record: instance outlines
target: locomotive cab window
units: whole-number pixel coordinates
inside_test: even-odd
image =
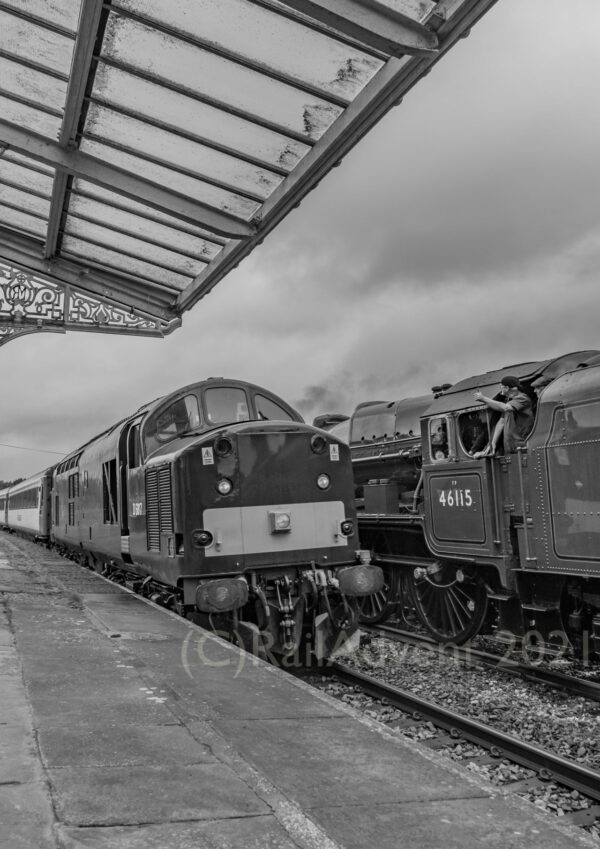
[[[159,446],[169,443],[179,435],[199,427],[201,421],[198,400],[195,395],[188,395],[178,399],[164,409],[158,411],[153,418],[148,421],[145,430],[145,441],[146,453],[149,454],[156,450]]]
[[[449,455],[448,430],[448,423],[446,417],[437,417],[429,420],[429,441],[430,455],[433,462],[442,462],[448,459]]]
[[[465,453],[471,455],[484,450],[490,441],[489,415],[485,409],[479,408],[461,414],[458,419],[458,431],[461,445]]]
[[[261,420],[293,420],[292,416],[278,404],[263,395],[256,394],[254,398],[257,416]]]
[[[238,387],[215,387],[205,390],[204,397],[206,419],[209,424],[217,425],[250,420],[248,401],[244,390]]]

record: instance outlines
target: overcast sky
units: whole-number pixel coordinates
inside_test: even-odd
[[[0,443],[67,452],[150,399],[210,375],[237,377],[266,386],[300,409],[307,421],[320,412],[350,412],[358,401],[396,398],[425,393],[431,386],[513,363],[552,357],[569,351],[600,347],[598,308],[600,301],[600,51],[600,3],[596,0],[498,0],[496,7],[406,97],[402,106],[389,113],[241,266],[184,316],[184,326],[162,341],[83,333],[31,335],[2,347],[0,377],[3,394]],[[30,474],[58,460],[57,455],[0,447],[0,480]]]

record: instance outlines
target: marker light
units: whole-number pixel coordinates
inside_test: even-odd
[[[318,434],[313,434],[310,441],[311,447],[313,451],[317,454],[322,454],[325,450],[328,444],[326,439],[322,435]]]
[[[218,492],[222,495],[227,495],[231,492],[233,488],[233,484],[229,479],[225,478],[221,478],[217,484],[217,488]]]
[[[233,444],[230,438],[226,436],[221,436],[215,440],[213,448],[216,455],[221,457],[225,457],[233,452]]]
[[[317,486],[322,490],[326,490],[330,485],[330,479],[328,475],[323,473],[318,476],[317,481]]]
[[[201,548],[206,547],[212,544],[213,540],[213,536],[209,531],[202,529],[197,529],[192,532],[191,536],[192,538],[192,544],[197,548]]]
[[[287,532],[291,530],[291,513],[288,511],[269,511],[268,514],[271,533],[276,533]]]
[[[353,535],[354,531],[354,524],[352,520],[345,520],[341,522],[340,529],[343,536],[349,536]]]

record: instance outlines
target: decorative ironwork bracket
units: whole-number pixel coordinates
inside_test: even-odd
[[[126,334],[130,335],[163,337],[181,324],[180,317],[169,321],[142,312],[136,308],[127,308],[109,299],[90,294],[76,286],[51,281],[31,272],[0,261],[0,346],[21,336],[39,332],[56,332],[63,333],[67,330]]]

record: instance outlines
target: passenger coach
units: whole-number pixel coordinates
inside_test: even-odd
[[[50,501],[50,494],[52,483],[52,469],[50,468],[40,474],[0,491],[0,513],[2,524],[6,527],[22,532],[42,541],[49,541],[51,530]]]

